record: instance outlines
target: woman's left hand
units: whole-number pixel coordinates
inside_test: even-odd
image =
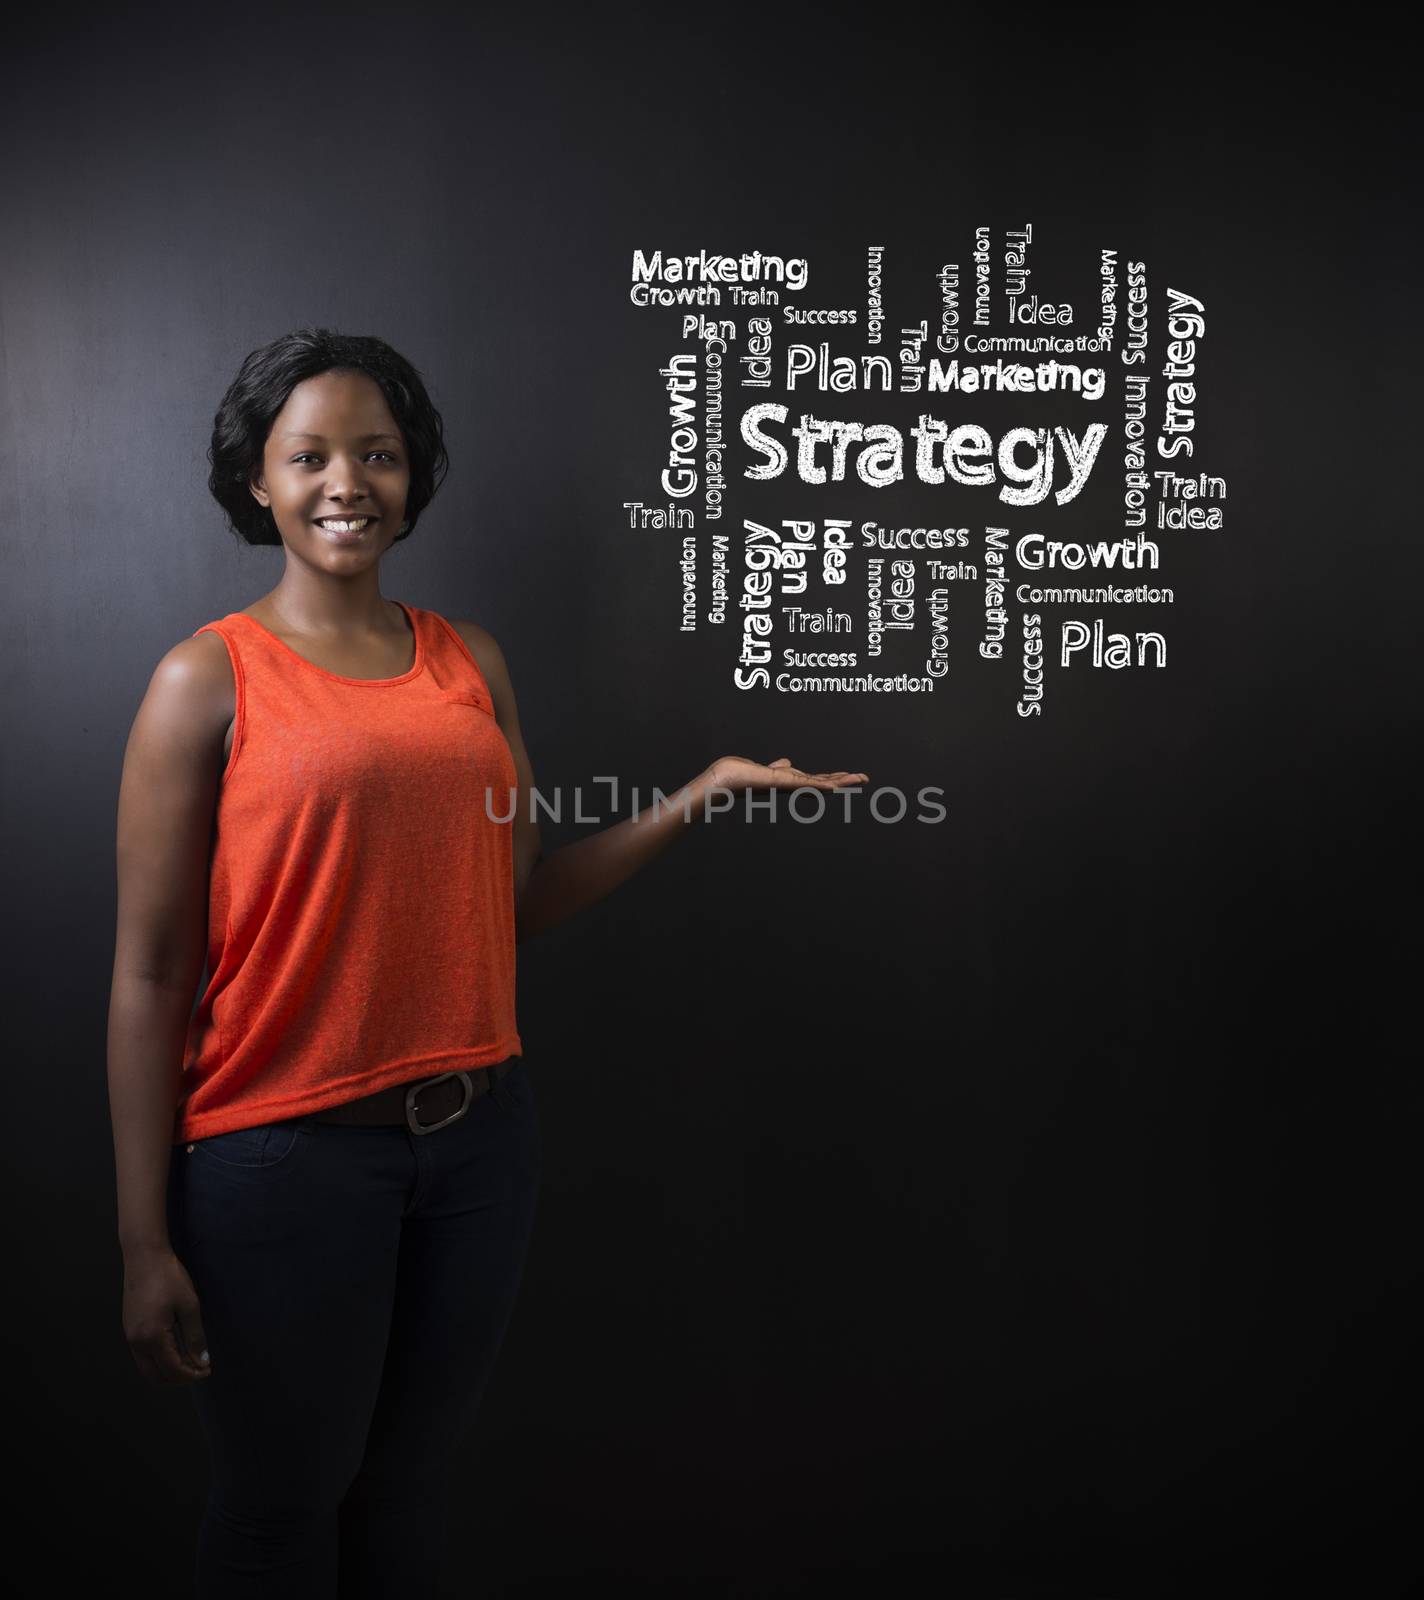
[[[862,772],[838,772],[809,774],[793,766],[789,758],[784,756],[766,764],[738,756],[724,756],[714,761],[707,771],[710,786],[735,793],[753,789],[792,789],[805,787],[830,790],[866,782],[869,776]]]

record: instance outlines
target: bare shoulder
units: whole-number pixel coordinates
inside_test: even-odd
[[[468,644],[481,643],[488,641],[493,643],[493,636],[479,624],[471,620],[451,618],[450,623]]]
[[[198,708],[232,698],[235,688],[232,664],[224,641],[213,632],[195,634],[174,644],[156,664],[150,679],[149,694],[169,703]]]
[[[518,709],[509,671],[499,644],[488,631],[473,621],[449,619],[470,650],[489,688],[494,704],[496,720],[513,745],[522,750]]]
[[[155,671],[161,670],[178,677],[188,676],[225,678],[232,682],[231,662],[225,642],[215,631],[197,632],[175,643],[160,660]]]
[[[508,673],[503,654],[497,641],[489,631],[474,621],[460,619],[449,619],[452,625],[470,650],[481,670],[493,689],[495,676],[507,680]]]
[[[146,737],[201,752],[216,742],[220,746],[234,714],[236,688],[230,659],[222,638],[211,632],[197,634],[176,643],[159,659],[152,672],[137,719]]]

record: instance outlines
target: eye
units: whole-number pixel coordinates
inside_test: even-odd
[[[308,452],[299,455],[292,459],[292,464],[298,464],[308,459],[315,460],[320,458],[314,453]],[[386,451],[374,451],[367,454],[385,456],[387,460],[395,462],[397,458],[393,453]]]

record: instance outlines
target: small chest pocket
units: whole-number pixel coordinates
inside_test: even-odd
[[[444,689],[441,693],[441,698],[444,702],[457,705],[471,706],[493,717],[494,711],[492,701],[488,694],[473,688]]]

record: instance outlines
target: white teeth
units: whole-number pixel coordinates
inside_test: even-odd
[[[366,526],[372,520],[368,517],[352,520],[318,519],[319,525],[340,532],[358,531]]]

